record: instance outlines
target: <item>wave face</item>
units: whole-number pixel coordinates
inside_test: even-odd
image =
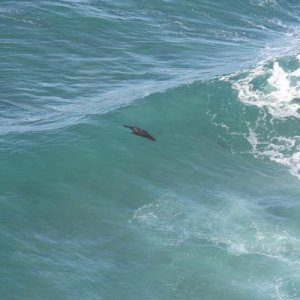
[[[300,299],[300,232],[299,228],[300,164],[300,51],[299,1],[261,0],[233,1],[123,1],[65,0],[51,1],[4,1],[0,8],[1,40],[0,161],[0,199],[1,299],[202,299],[211,300]],[[123,124],[136,125],[146,129],[156,138],[156,143],[133,135]]]

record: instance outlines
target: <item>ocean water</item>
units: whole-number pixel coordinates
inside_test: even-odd
[[[296,0],[151,0],[60,0],[54,1],[2,0],[0,6],[0,241],[0,299],[9,300],[113,300],[117,299],[277,300],[300,299],[300,2]],[[131,134],[124,124],[141,126],[157,139],[153,142]]]

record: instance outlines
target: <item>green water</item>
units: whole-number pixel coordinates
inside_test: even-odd
[[[60,1],[53,3],[48,1],[4,1],[0,7],[0,23],[3,29],[0,34],[0,92],[0,298],[18,300],[113,299],[247,300],[300,299],[300,255],[299,204],[300,186],[299,85],[300,73],[298,4],[294,1],[197,1]],[[155,137],[155,142],[132,134],[123,124],[139,126]]]

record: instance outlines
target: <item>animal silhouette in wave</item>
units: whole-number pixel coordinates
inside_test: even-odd
[[[134,126],[124,125],[124,127],[131,129],[133,134],[143,137],[144,137],[150,140],[155,141],[155,138],[147,132],[147,131],[136,126]]]

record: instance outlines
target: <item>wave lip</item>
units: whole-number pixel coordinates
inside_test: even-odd
[[[288,168],[290,173],[300,179],[300,139],[299,130],[300,108],[300,54],[264,60],[251,69],[221,78],[221,79],[230,83],[237,96],[237,100],[246,105],[245,110],[254,106],[257,110],[257,115],[255,118],[245,115],[244,126],[247,130],[246,138],[252,148],[251,153],[257,158],[266,158]]]
[[[234,76],[233,87],[238,93],[239,100],[248,105],[254,105],[260,108],[264,108],[271,114],[273,118],[281,119],[291,117],[300,118],[300,55],[292,58],[297,67],[290,70],[285,70],[278,61],[271,62],[273,65],[270,69],[270,62],[267,63],[261,63],[240,78]]]

